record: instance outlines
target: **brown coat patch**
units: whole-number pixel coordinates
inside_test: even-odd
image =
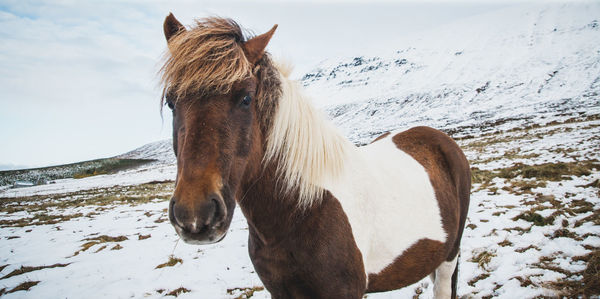
[[[249,241],[249,253],[256,271],[273,298],[361,298],[366,288],[366,280],[361,254],[356,246],[348,220],[339,202],[330,193],[326,193],[320,204],[314,205],[301,212],[297,210],[296,193],[284,193],[279,191],[273,167],[269,167],[262,177],[254,184],[243,189],[247,190],[246,196],[239,203],[248,221],[250,234]]]
[[[416,127],[392,136],[393,142],[402,150],[410,155],[424,167],[428,174],[437,198],[442,218],[443,227],[447,235],[447,242],[443,243],[427,239],[422,239],[406,251],[380,273],[369,275],[369,283],[368,292],[386,291],[400,288],[416,282],[434,271],[441,262],[453,260],[458,253],[469,204],[471,182],[468,161],[457,144],[448,136],[442,132],[428,127]]]

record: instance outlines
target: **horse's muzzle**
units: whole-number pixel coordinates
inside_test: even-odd
[[[169,218],[176,231],[183,241],[190,244],[209,244],[221,241],[225,236],[228,228],[227,217],[227,209],[221,196],[217,194],[213,193],[202,200],[198,200],[194,204],[190,205],[179,202],[177,198],[172,197],[169,208]]]

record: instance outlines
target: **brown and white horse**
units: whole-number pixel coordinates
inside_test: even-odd
[[[298,82],[288,79],[290,68],[274,63],[265,49],[276,28],[247,40],[238,25],[230,19],[210,18],[199,20],[191,29],[185,29],[171,13],[165,20],[164,31],[169,49],[162,71],[165,103],[173,110],[173,145],[177,160],[176,188],[170,203],[169,218],[176,231],[186,243],[203,244],[218,242],[226,236],[237,201],[249,225],[249,253],[258,275],[274,298],[361,298],[365,292],[378,292],[402,288],[432,274],[435,298],[455,297],[456,291],[459,247],[469,203],[470,171],[466,158],[455,142],[442,132],[426,127],[418,127],[395,134],[387,133],[368,146],[356,147],[339,133],[310,103]]]

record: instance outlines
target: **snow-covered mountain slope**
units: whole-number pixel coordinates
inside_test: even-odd
[[[411,37],[396,37],[405,40],[405,46],[380,54],[328,60],[304,77],[302,81],[318,106],[322,108],[354,143],[365,144],[382,132],[418,125],[426,125],[442,129],[454,136],[473,166],[473,184],[471,204],[461,250],[458,294],[463,298],[502,298],[571,297],[599,295],[600,237],[600,71],[600,1],[517,4],[494,12],[472,17]],[[208,246],[191,246],[181,242],[168,222],[166,213],[175,175],[175,168],[170,139],[147,145],[118,157],[155,159],[159,162],[114,174],[75,179],[57,180],[54,184],[0,191],[0,295],[9,298],[32,297],[111,297],[160,298],[166,295],[187,298],[269,298],[253,268],[247,253],[247,223],[237,209],[228,235],[222,242]],[[426,278],[411,286],[394,292],[370,294],[365,298],[432,298],[432,283]]]
[[[323,109],[355,144],[366,144],[382,132],[420,125],[427,125],[441,129],[456,137],[478,134],[576,117],[600,114],[600,3],[586,2],[519,4],[494,12],[467,18],[439,28],[398,39],[405,40],[403,49],[391,49],[378,56],[363,56],[328,59],[301,79],[315,105]],[[119,157],[154,159],[172,162],[174,158],[169,139],[146,145]]]
[[[169,164],[173,164],[176,162],[176,158],[174,155],[172,147],[172,142],[169,138],[169,140],[162,140],[147,144],[124,154],[120,155],[114,158],[133,159],[151,159],[159,161],[163,163]]]
[[[407,41],[404,47],[384,56],[359,56],[342,60],[330,59],[302,78],[309,92],[314,95],[315,104],[323,107],[356,143],[365,144],[381,131],[418,125],[434,126],[461,136],[566,118],[579,114],[600,114],[600,5],[596,2],[518,5],[495,12],[468,18],[433,31],[420,33],[418,40]]]

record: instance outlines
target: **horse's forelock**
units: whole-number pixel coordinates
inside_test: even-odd
[[[211,17],[195,21],[197,22],[190,30],[184,31],[170,39],[168,43],[168,49],[164,57],[164,63],[160,70],[162,75],[161,80],[164,96],[168,87],[170,93],[177,99],[182,98],[189,93],[196,93],[201,95],[222,94],[229,93],[234,84],[250,77],[252,73],[252,67],[245,56],[242,45],[245,40],[241,27],[234,20],[215,17]]]

